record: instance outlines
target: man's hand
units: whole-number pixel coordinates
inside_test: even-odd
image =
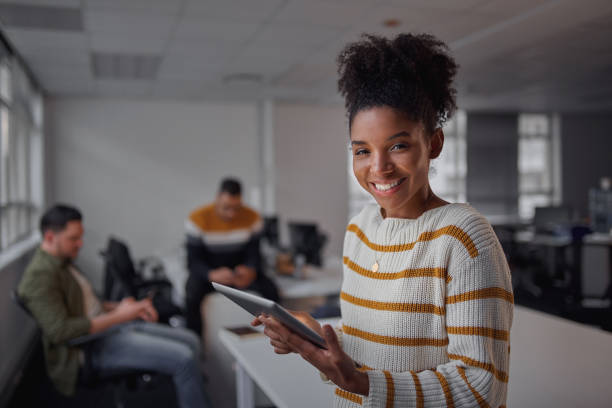
[[[235,284],[235,277],[233,272],[230,268],[224,267],[211,270],[208,275],[210,281],[225,285],[230,285],[230,286]]]
[[[235,269],[235,275],[234,284],[237,288],[244,289],[251,285],[251,283],[256,279],[256,273],[255,269],[244,265],[238,265]]]
[[[157,312],[153,306],[151,300],[147,298],[140,301],[135,301],[133,298],[129,297],[123,299],[111,313],[113,313],[118,316],[121,322],[131,321],[139,318],[146,321],[155,322],[158,320],[158,316]]]

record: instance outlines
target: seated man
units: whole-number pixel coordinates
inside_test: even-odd
[[[214,290],[210,281],[243,289],[253,290],[272,300],[278,300],[278,292],[273,282],[263,274],[261,269],[260,238],[262,223],[260,216],[253,210],[243,205],[241,199],[241,185],[239,181],[229,178],[222,181],[215,202],[192,212],[186,222],[187,236],[186,246],[189,275],[186,286],[187,327],[199,334],[202,332],[202,320],[200,314],[200,307],[203,297]]]
[[[60,393],[69,396],[74,394],[82,356],[80,349],[66,344],[68,340],[90,333],[97,333],[121,324],[119,328],[97,340],[90,347],[92,366],[97,371],[125,369],[140,369],[167,374],[173,377],[180,407],[206,407],[206,402],[203,387],[203,379],[199,367],[200,340],[187,330],[173,328],[156,323],[157,313],[149,299],[138,301],[129,297],[119,302],[101,302],[95,295],[89,282],[71,263],[77,256],[82,245],[83,226],[81,213],[73,207],[57,205],[48,210],[40,220],[42,242],[26,270],[18,287],[18,293],[42,329],[43,341],[47,370],[50,378]]]

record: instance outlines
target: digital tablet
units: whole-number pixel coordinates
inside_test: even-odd
[[[264,313],[275,317],[294,332],[321,348],[327,348],[324,339],[316,332],[297,319],[281,306],[275,302],[231,287],[212,282],[213,288],[255,316]]]

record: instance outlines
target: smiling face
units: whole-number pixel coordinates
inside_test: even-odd
[[[386,217],[401,218],[417,218],[434,203],[429,185],[428,177],[430,160],[438,156],[442,148],[444,136],[441,129],[436,129],[431,135],[427,134],[423,123],[410,120],[403,114],[389,107],[374,107],[355,114],[351,127],[351,145],[353,156],[353,171],[360,185],[371,194],[382,208]]]

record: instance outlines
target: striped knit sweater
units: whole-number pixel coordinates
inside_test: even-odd
[[[368,374],[370,386],[367,398],[335,388],[334,407],[445,407],[476,406],[497,408],[505,405],[509,370],[509,335],[513,313],[513,297],[509,269],[500,245],[489,223],[468,204],[450,204],[427,211],[416,219],[381,218],[379,206],[371,204],[353,219],[347,229],[344,246],[344,278],[341,295],[342,325],[341,346]],[[377,260],[380,268],[372,267]]]

